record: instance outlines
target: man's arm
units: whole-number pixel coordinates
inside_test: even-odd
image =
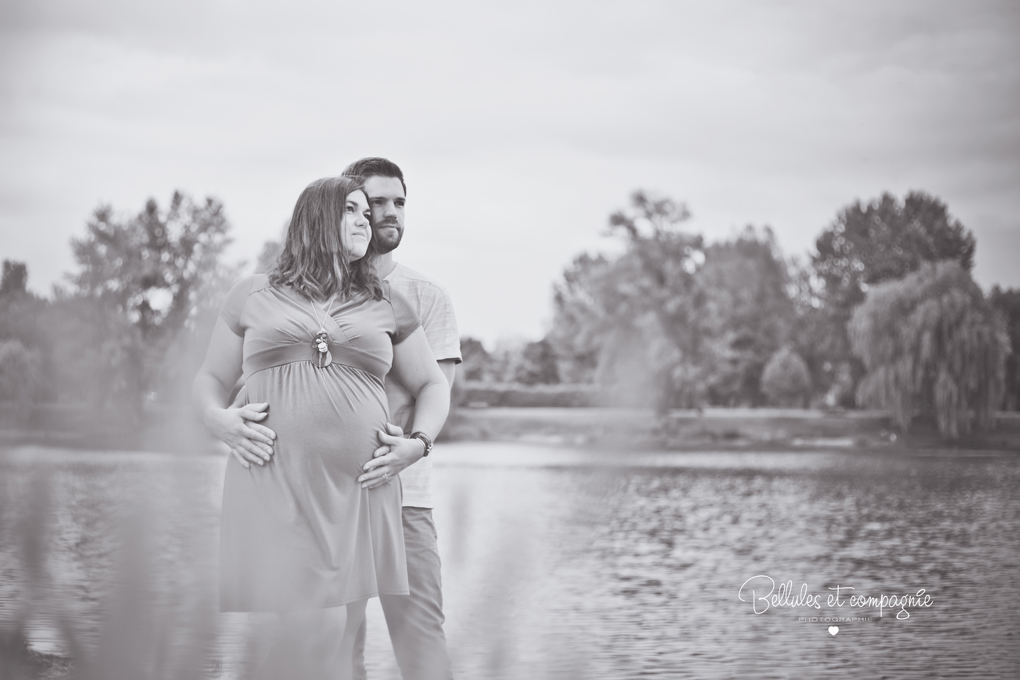
[[[365,484],[365,488],[373,488],[385,482],[422,458],[421,454],[416,449],[409,452],[403,452],[393,449],[387,444],[382,444],[373,454],[373,459],[364,465],[365,473],[358,478],[358,483]],[[451,390],[455,379],[457,360],[453,359],[444,359],[437,362],[440,369],[447,381]],[[392,424],[387,424],[386,428],[388,436],[401,437],[405,434],[399,426]]]
[[[457,365],[458,361],[454,359],[444,359],[438,361],[439,368],[447,379],[451,389],[451,392],[454,383]]]
[[[252,462],[262,465],[272,456],[275,434],[270,429],[256,422],[267,417],[267,404],[232,405],[224,408],[231,387],[236,384],[241,374],[242,339],[231,331],[223,320],[219,319],[215,326],[204,363],[194,379],[192,392],[194,404],[204,423],[214,435],[230,447],[231,452],[244,467],[248,468]]]

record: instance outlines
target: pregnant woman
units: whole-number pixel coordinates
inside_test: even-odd
[[[221,521],[221,610],[280,612],[288,629],[299,626],[320,641],[315,665],[333,677],[346,678],[351,674],[353,636],[363,619],[367,597],[408,593],[401,519],[401,490],[398,478],[367,491],[355,481],[375,450],[388,419],[384,380],[389,370],[418,397],[412,438],[388,441],[393,446],[422,448],[439,433],[449,409],[449,388],[410,304],[375,276],[368,257],[371,237],[368,201],[357,178],[326,178],[310,184],[298,198],[279,261],[271,274],[244,278],[229,291],[193,389],[195,401],[210,429],[218,433],[239,432],[258,414],[246,404],[272,404],[262,423],[277,433],[272,455],[265,464],[253,466],[239,458],[228,458]],[[230,390],[243,377],[241,407],[225,408]]]

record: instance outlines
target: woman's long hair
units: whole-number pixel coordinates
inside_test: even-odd
[[[335,295],[341,299],[348,299],[357,294],[367,293],[377,300],[383,296],[381,283],[371,264],[371,257],[375,252],[375,239],[370,240],[369,249],[365,256],[352,263],[341,239],[340,229],[349,193],[363,189],[363,180],[359,177],[333,177],[316,180],[307,186],[297,200],[281,252],[268,279],[275,285],[289,285],[312,299],[328,299]]]

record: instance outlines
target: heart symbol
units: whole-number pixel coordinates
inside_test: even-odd
[[[835,636],[839,631],[839,627],[837,626],[831,626],[827,628],[830,635]]]

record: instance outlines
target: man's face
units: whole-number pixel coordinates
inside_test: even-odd
[[[365,180],[364,191],[368,198],[371,215],[371,219],[376,248],[381,253],[389,253],[400,244],[404,229],[404,216],[405,194],[400,180],[394,177],[372,176]]]

